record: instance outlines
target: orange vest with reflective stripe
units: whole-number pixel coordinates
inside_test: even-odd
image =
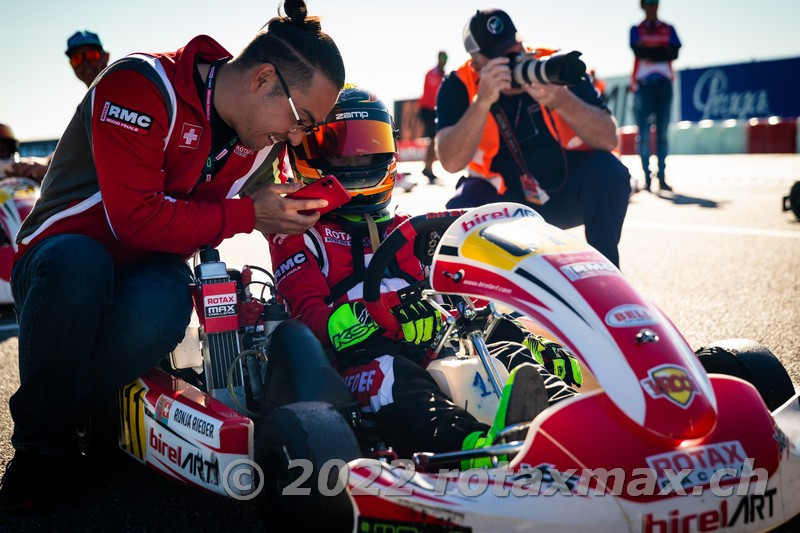
[[[499,150],[500,136],[499,129],[494,116],[490,113],[487,118],[482,136],[475,154],[467,167],[484,178],[503,178],[500,174],[490,170],[493,159]],[[590,150],[591,148],[580,139],[566,122],[554,111],[542,106],[543,118],[551,134],[560,144],[564,148],[570,150]],[[472,102],[478,93],[478,74],[471,65],[473,61],[469,60],[456,70],[456,74],[465,86],[468,93],[469,101]],[[538,48],[533,52],[537,58],[551,55],[557,50]],[[501,194],[506,190],[503,182],[497,191]]]

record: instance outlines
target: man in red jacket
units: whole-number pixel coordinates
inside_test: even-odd
[[[287,16],[274,18],[235,58],[208,36],[198,36],[177,52],[161,54],[134,54],[112,64],[93,83],[61,139],[43,184],[41,197],[20,231],[12,284],[19,320],[20,387],[8,402],[15,427],[11,440],[16,453],[7,467],[0,490],[0,510],[15,511],[41,507],[54,503],[66,479],[76,420],[167,355],[181,341],[192,310],[189,288],[191,273],[184,260],[203,245],[216,246],[225,238],[255,230],[298,234],[314,224],[319,216],[300,213],[325,206],[324,200],[287,200],[280,195],[298,189],[295,185],[276,183],[287,143],[298,144],[331,109],[344,82],[344,67],[336,44],[321,30],[318,17],[307,17],[304,1],[286,1]]]

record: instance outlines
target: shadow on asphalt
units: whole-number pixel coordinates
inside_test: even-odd
[[[216,495],[163,478],[120,452],[104,456],[85,463],[79,474],[69,480],[66,497],[48,512],[33,514],[12,514],[0,513],[0,531],[28,532],[39,531],[167,531],[175,532],[192,531],[261,531],[263,527],[255,501],[239,501]]]
[[[717,208],[729,202],[718,202],[714,200],[704,198],[688,196],[679,194],[663,192],[659,191],[656,195],[660,198],[671,201],[674,205],[697,205],[704,208]]]

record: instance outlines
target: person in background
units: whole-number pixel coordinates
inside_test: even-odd
[[[604,80],[597,77],[596,70],[593,68],[588,71],[588,75],[591,82],[593,86],[597,91],[601,99],[605,102],[605,98],[606,84]]]
[[[65,54],[69,57],[69,62],[77,78],[85,84],[88,88],[103,69],[107,66],[110,56],[108,52],[104,50],[101,40],[96,33],[84,30],[77,32],[68,38]],[[14,163],[5,173],[10,176],[24,177],[40,181],[44,178],[52,159],[53,153],[43,158],[25,158]]]
[[[0,177],[26,177],[40,182],[48,169],[49,159],[39,158],[26,158],[20,159],[19,152],[21,144],[10,127],[4,124],[0,124],[0,168]]]
[[[66,54],[68,56],[70,64],[77,78],[89,87],[98,75],[108,64],[110,56],[109,52],[105,51],[99,36],[95,33],[86,30],[77,32],[68,39]]]
[[[469,175],[460,179],[454,197],[446,204],[449,210],[500,202],[515,202],[529,204],[550,223],[564,229],[585,224],[586,240],[613,263],[619,265],[618,245],[630,194],[629,171],[611,152],[617,145],[616,122],[585,74],[585,66],[576,52],[556,55],[553,50],[537,49],[534,55],[558,66],[569,86],[531,82],[513,86],[509,55],[524,54],[526,50],[510,16],[502,10],[485,10],[476,12],[464,29],[463,40],[471,59],[445,78],[437,95],[437,154],[445,170],[456,173],[467,167]]]
[[[658,19],[657,14],[659,0],[641,0],[641,7],[645,13],[645,20],[630,29],[630,44],[635,56],[631,87],[634,94],[634,111],[638,127],[638,146],[645,178],[645,187],[649,192],[651,185],[650,156],[650,124],[653,117],[656,129],[657,175],[660,191],[672,191],[665,178],[666,159],[668,152],[668,127],[672,102],[674,74],[671,63],[677,58],[681,43],[673,26]]]
[[[10,126],[4,124],[0,124],[0,160],[7,160],[3,163],[12,163],[18,160],[20,144]]]
[[[433,175],[432,165],[435,159],[435,144],[434,140],[436,132],[436,113],[435,109],[438,90],[445,75],[445,67],[448,57],[445,51],[438,52],[438,61],[437,65],[426,73],[424,85],[423,94],[419,102],[419,115],[424,127],[424,136],[430,140],[425,156],[422,174],[428,178],[431,185],[437,181],[437,176]]]

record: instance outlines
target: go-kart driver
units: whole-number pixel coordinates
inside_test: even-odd
[[[515,324],[505,323],[506,339],[526,340],[528,347],[513,341],[489,344],[490,352],[513,369],[505,387],[493,427],[487,427],[445,396],[427,371],[419,364],[425,354],[422,344],[430,341],[442,324],[440,313],[423,300],[404,305],[397,313],[403,332],[392,336],[381,329],[369,315],[362,301],[365,269],[377,244],[409,217],[388,212],[396,173],[396,149],[393,121],[385,105],[372,94],[360,88],[346,85],[324,125],[292,150],[294,169],[299,180],[310,183],[332,173],[351,194],[352,201],[324,216],[303,235],[268,235],[277,288],[290,307],[291,316],[306,323],[325,347],[332,349],[338,369],[351,388],[365,414],[387,428],[386,437],[403,457],[415,451],[448,451],[489,446],[496,432],[513,423],[529,421],[545,407],[547,396],[552,403],[576,392],[539,364],[535,364],[532,355],[552,368],[554,359],[568,382],[580,384],[580,367],[556,344],[533,335],[527,338]],[[409,242],[396,256],[382,282],[382,291],[395,291],[424,278],[423,268]]]

